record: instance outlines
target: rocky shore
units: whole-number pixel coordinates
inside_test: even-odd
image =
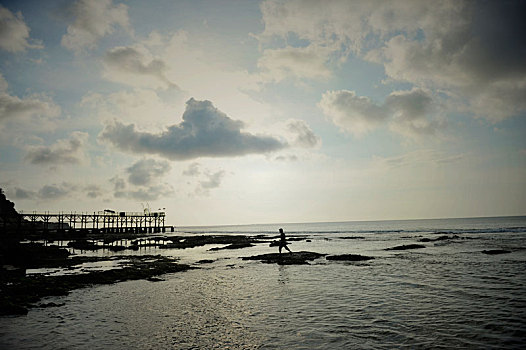
[[[140,256],[121,256],[122,262],[120,268],[101,271],[92,271],[87,273],[71,274],[55,276],[49,276],[41,274],[25,275],[25,269],[21,268],[8,270],[4,268],[0,274],[0,315],[19,314],[26,314],[29,308],[37,305],[41,298],[48,296],[55,296],[66,295],[72,290],[98,284],[108,284],[130,280],[147,279],[155,281],[155,276],[189,270],[191,266],[177,263],[176,260],[158,255],[144,255]],[[77,257],[66,259],[55,259],[53,263],[47,262],[40,266],[69,267],[87,262],[111,260],[111,258]]]

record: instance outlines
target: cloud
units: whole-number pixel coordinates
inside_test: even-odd
[[[128,6],[121,4],[113,5],[112,0],[79,0],[68,9],[75,18],[75,22],[67,27],[67,33],[62,37],[61,44],[68,49],[80,53],[86,48],[90,49],[94,48],[98,40],[107,35],[113,33],[116,27],[120,27],[129,30]]]
[[[17,199],[21,200],[28,199],[33,199],[37,198],[37,193],[33,191],[27,190],[17,187],[14,188],[14,193],[10,196],[14,199],[17,200]]]
[[[67,186],[49,185],[44,185],[38,192],[38,197],[45,200],[53,200],[63,198],[70,194],[71,190]]]
[[[92,185],[88,185],[84,187],[84,191],[89,198],[97,198],[101,197],[106,193],[104,189],[101,186],[93,184]]]
[[[360,58],[383,65],[388,81],[407,82],[416,87],[446,94],[454,103],[448,104],[457,111],[466,111],[495,122],[517,115],[526,110],[526,66],[523,61],[526,50],[526,24],[522,14],[526,12],[526,3],[522,1],[491,1],[487,2],[459,1],[443,1],[439,2],[415,0],[395,1],[360,1],[332,0],[323,2],[295,0],[266,0],[261,5],[264,27],[263,32],[256,36],[262,44],[276,42],[303,48],[314,52],[322,48],[329,51],[329,56],[344,62],[351,53]],[[326,51],[321,51],[320,58],[327,55]]]
[[[40,42],[37,41],[33,43],[28,42],[30,30],[26,24],[20,12],[15,15],[8,9],[0,5],[0,49],[13,53],[18,52],[22,52],[29,48],[43,48]]]
[[[195,176],[200,175],[201,171],[200,170],[200,164],[195,162],[193,163],[191,163],[186,170],[184,170],[182,174],[185,176],[189,176],[191,177]]]
[[[216,172],[206,172],[205,175],[206,179],[199,182],[199,186],[196,189],[195,194],[207,196],[210,194],[210,190],[220,187],[222,180],[225,175],[225,171],[221,170]]]
[[[43,165],[56,164],[78,164],[83,162],[87,159],[84,150],[86,144],[89,136],[86,132],[77,132],[72,133],[69,139],[63,139],[59,140],[54,144],[50,146],[29,146],[27,149],[27,153],[25,157],[26,160],[33,164]]]
[[[162,178],[170,171],[170,166],[168,162],[164,161],[158,161],[151,159],[143,159],[136,162],[125,170],[128,175],[127,180],[117,175],[108,180],[113,186],[113,194],[115,198],[126,198],[143,201],[157,200],[161,197],[170,195],[174,192],[172,186],[166,183],[162,183]]]
[[[306,122],[302,120],[292,120],[286,125],[289,131],[296,135],[296,137],[293,143],[295,145],[302,147],[310,148],[318,146],[321,142],[321,139],[317,136],[316,136],[312,130]]]
[[[467,156],[464,154],[460,154],[452,155],[439,151],[428,149],[424,149],[397,156],[389,157],[374,157],[374,163],[379,166],[389,168],[398,168],[420,166],[428,167],[431,166],[438,166],[446,164],[458,162],[464,160]]]
[[[157,87],[159,86],[178,89],[177,85],[170,81],[166,76],[167,65],[163,60],[156,58],[152,58],[145,48],[121,47],[117,47],[108,51],[103,58],[103,63],[106,69],[105,76],[110,79],[119,82],[134,86],[150,86]]]
[[[9,195],[16,200],[34,200],[45,201],[56,200],[71,196],[78,198],[80,198],[83,194],[89,198],[95,198],[102,197],[106,192],[102,187],[97,184],[79,185],[65,182],[60,184],[52,184],[44,185],[36,191],[25,189],[18,187],[14,187],[14,192]]]
[[[347,131],[357,136],[361,136],[374,129],[383,123],[387,120],[387,114],[384,108],[375,104],[368,97],[358,96],[354,91],[342,90],[337,91],[329,91],[324,93],[321,100],[318,105],[326,116],[336,125],[345,131]]]
[[[273,152],[285,148],[286,144],[275,138],[269,136],[255,135],[242,131],[243,122],[229,118],[226,114],[214,107],[210,101],[197,101],[192,98],[186,102],[186,109],[183,115],[181,124],[169,126],[166,131],[158,134],[137,131],[133,124],[125,125],[117,121],[111,124],[106,125],[99,137],[103,141],[109,142],[122,151],[139,154],[155,154],[173,160],[187,160],[202,157],[229,157]]]
[[[23,98],[22,99],[18,97],[9,95],[8,91],[8,84],[2,74],[0,74],[0,122],[9,119],[26,119],[37,116],[50,117],[57,117],[60,113],[60,107],[44,96],[34,95]]]
[[[128,178],[129,183],[136,185],[149,185],[157,178],[164,176],[170,169],[170,164],[166,161],[157,161],[153,159],[144,159],[138,161],[128,168],[126,170],[129,175]]]
[[[383,125],[389,124],[392,130],[404,136],[415,138],[432,135],[445,128],[446,122],[437,115],[435,104],[431,94],[421,89],[415,88],[408,91],[395,91],[388,96],[383,104],[378,104],[363,96],[357,96],[355,92],[346,90],[330,91],[324,93],[318,105],[329,119],[343,130],[359,137]]]
[[[384,105],[388,111],[392,113],[393,119],[391,123],[391,129],[396,132],[405,136],[412,137],[417,136],[429,136],[435,134],[446,127],[446,121],[437,116],[433,118],[428,118],[428,116],[433,114],[435,109],[432,97],[426,91],[415,88],[409,91],[397,91],[390,94],[387,98]]]
[[[262,72],[261,77],[263,81],[270,81],[279,82],[289,77],[301,79],[303,78],[314,79],[326,79],[331,76],[331,72],[325,65],[329,58],[327,50],[314,47],[291,47],[289,46],[285,48],[275,49],[267,49],[263,51],[263,55],[258,61],[257,65]]]

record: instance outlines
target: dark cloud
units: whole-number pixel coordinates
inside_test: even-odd
[[[84,191],[86,195],[90,198],[95,198],[102,197],[105,193],[104,189],[101,187],[97,185],[89,185],[84,187]]]
[[[173,193],[173,189],[169,184],[161,182],[161,178],[168,173],[171,167],[167,161],[158,161],[151,159],[144,159],[136,162],[125,170],[128,175],[127,180],[117,175],[108,181],[113,185],[113,195],[117,198],[127,198],[142,201],[146,201],[155,200],[163,196],[169,195]]]
[[[84,147],[88,138],[88,134],[83,132],[74,132],[69,139],[65,139],[59,140],[54,144],[50,146],[34,146],[28,147],[27,153],[25,157],[26,160],[33,164],[39,164],[43,165],[54,164],[77,164],[82,162],[85,160]]]
[[[23,200],[24,199],[36,199],[38,195],[37,193],[33,191],[27,190],[21,188],[15,187],[14,191],[15,190],[13,194],[11,194],[12,198],[16,200],[17,199]]]
[[[167,173],[171,169],[170,164],[166,161],[157,161],[153,159],[144,159],[138,161],[128,168],[126,170],[129,175],[128,178],[129,183],[136,185],[150,185],[152,181],[157,178],[161,177]]]
[[[201,157],[228,157],[267,153],[284,149],[287,145],[274,137],[259,135],[255,135],[242,131],[243,123],[230,118],[224,113],[215,108],[210,101],[197,101],[192,98],[186,102],[186,109],[183,115],[183,120],[180,124],[169,126],[166,131],[158,134],[137,131],[134,124],[125,125],[117,121],[106,126],[99,136],[101,140],[108,142],[123,151],[139,154],[156,154],[172,160],[182,160],[195,159]]]
[[[447,123],[438,116],[438,112],[431,94],[424,90],[415,88],[408,91],[396,91],[390,94],[382,104],[378,104],[366,97],[356,95],[354,91],[341,90],[337,91],[329,91],[324,94],[319,104],[325,115],[336,125],[342,129],[355,135],[360,136],[380,126],[388,124],[392,130],[402,135],[410,137],[417,137],[434,134],[445,127]]]
[[[58,199],[65,197],[72,191],[68,188],[64,186],[50,185],[45,185],[39,190],[38,195],[41,199],[47,200],[51,200]]]

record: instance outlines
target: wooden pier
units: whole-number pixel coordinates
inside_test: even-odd
[[[65,212],[57,213],[51,213],[47,212],[41,213],[19,213],[17,226],[24,231],[37,232],[35,231],[50,232],[74,232],[99,233],[157,233],[169,231],[174,232],[174,226],[165,226],[165,212],[153,212],[147,211],[143,212],[116,212],[112,210],[105,210],[103,211],[88,213]]]

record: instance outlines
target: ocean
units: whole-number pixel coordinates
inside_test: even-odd
[[[160,254],[178,257],[182,263],[193,263],[205,259],[214,260],[209,264],[202,264],[196,269],[162,276],[163,282],[150,282],[145,280],[129,281],[74,290],[67,296],[45,298],[46,303],[64,304],[62,306],[30,309],[28,315],[0,317],[0,349],[391,349],[395,348],[422,349],[458,348],[481,349],[517,349],[526,347],[526,217],[487,218],[362,222],[253,225],[205,227],[180,227],[173,235],[212,234],[232,234],[276,236],[281,226],[290,238],[301,237],[306,240],[290,242],[291,251],[308,251],[326,254],[359,254],[375,258],[364,262],[330,261],[322,257],[305,265],[278,265],[239,259],[245,256],[277,252],[277,248],[264,243],[245,249],[210,251],[210,246],[182,250],[146,248],[133,254]],[[421,243],[426,248],[406,250],[385,250],[396,246]],[[90,254],[126,255],[130,252],[113,253],[98,251]],[[502,254],[486,254],[500,249]]]

